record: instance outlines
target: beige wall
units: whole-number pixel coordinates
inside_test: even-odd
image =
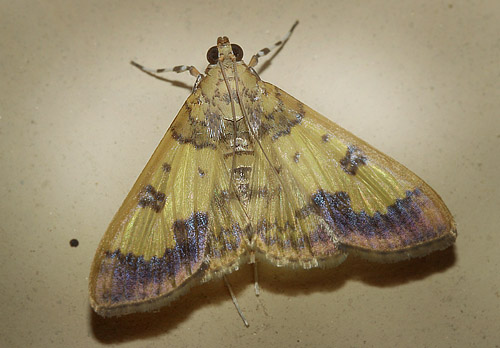
[[[0,346],[88,347],[116,343],[138,347],[221,346],[355,346],[490,347],[500,342],[498,326],[500,277],[499,155],[500,141],[500,4],[496,1],[263,1],[179,1],[0,1],[0,235],[1,323]],[[104,320],[90,312],[87,296],[87,277],[94,252],[107,225],[187,96],[195,79],[187,74],[166,76],[172,83],[154,79],[129,65],[130,58],[152,67],[193,64],[203,71],[206,51],[220,35],[226,35],[245,49],[245,59],[282,36],[297,18],[301,22],[285,48],[268,65],[261,59],[260,77],[274,84],[408,166],[436,189],[457,219],[459,236],[456,247],[418,260],[388,265],[371,264],[352,257],[338,268],[326,270],[293,271],[261,266],[261,297],[254,298],[251,267],[244,267],[229,277],[251,327],[243,327],[221,280],[198,287],[159,313]],[[68,246],[71,238],[80,240],[77,249]]]

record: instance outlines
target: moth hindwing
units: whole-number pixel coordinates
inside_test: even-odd
[[[147,72],[188,71],[199,78],[194,88],[110,224],[98,247],[90,275],[90,304],[99,315],[107,316],[154,310],[170,302],[191,286],[232,272],[252,257],[277,265],[306,268],[338,265],[351,253],[372,260],[390,262],[423,255],[450,246],[456,238],[456,228],[452,216],[438,194],[422,180],[402,165],[322,116],[274,85],[262,81],[253,69],[260,57],[271,51],[264,48],[253,56],[248,66],[244,62],[242,49],[223,36],[207,54],[209,64],[203,76],[193,67],[182,66],[171,69],[150,70],[134,64]],[[288,37],[271,47],[279,47]]]

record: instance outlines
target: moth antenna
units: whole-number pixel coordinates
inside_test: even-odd
[[[200,76],[202,74],[193,66],[189,66],[183,65],[177,66],[170,68],[163,68],[155,69],[147,68],[138,63],[134,61],[129,62],[134,66],[143,71],[147,73],[154,74],[158,74],[168,72],[172,72],[181,73],[187,71],[193,76],[196,77]]]
[[[227,288],[229,288],[228,289],[234,305],[244,323],[245,327],[249,327],[249,323],[248,322],[244,316],[240,308],[237,300],[229,283],[225,275],[224,274],[223,278]]]
[[[252,57],[249,63],[249,67],[255,67],[258,63],[258,58],[262,57],[268,54],[272,51],[281,46],[288,40],[297,25],[298,25],[299,21],[297,20],[283,38],[272,45],[268,47],[264,48],[259,51],[254,55]]]

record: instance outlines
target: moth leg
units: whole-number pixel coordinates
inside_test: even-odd
[[[234,305],[235,306],[238,313],[243,321],[245,326],[248,327],[249,327],[249,323],[248,322],[244,316],[240,308],[237,300],[229,283],[225,275],[224,274],[223,278],[227,288],[229,288],[228,289]]]
[[[260,288],[258,282],[258,272],[257,263],[255,262],[253,263],[254,273],[254,281],[255,295],[258,296],[260,295]]]
[[[250,253],[250,257],[249,264],[253,264],[254,276],[254,285],[256,297],[260,295],[260,288],[258,282],[258,274],[257,263],[255,257],[255,253],[253,252]]]
[[[248,65],[250,67],[255,67],[258,63],[258,58],[262,57],[266,55],[275,49],[281,46],[288,40],[296,26],[298,25],[299,21],[296,21],[291,28],[282,39],[278,41],[269,47],[264,48],[259,51],[254,55],[252,57]]]
[[[165,68],[155,69],[147,68],[134,61],[131,61],[130,63],[141,70],[148,73],[154,74],[158,74],[168,72],[172,72],[181,73],[187,71],[193,76],[196,77],[200,76],[202,74],[193,66],[188,66],[184,65],[176,66],[172,68]]]

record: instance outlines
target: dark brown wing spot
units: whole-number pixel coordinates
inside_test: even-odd
[[[297,163],[299,162],[300,156],[301,154],[298,152],[297,151],[293,157],[294,162]]]
[[[171,128],[171,134],[172,138],[181,144],[187,144],[191,143],[196,149],[202,149],[208,147],[213,149],[217,148],[215,140],[205,137],[184,136],[184,135],[177,132],[175,128]],[[192,134],[196,134],[195,130]],[[206,124],[205,127],[206,129]]]
[[[166,200],[166,196],[164,193],[156,191],[152,185],[147,185],[140,191],[139,206],[143,208],[150,206],[156,213],[160,212],[163,208],[165,204]]]
[[[329,140],[329,136],[330,138],[329,134],[324,134],[322,137],[322,141],[324,142],[328,142]]]
[[[290,119],[286,116],[281,113],[276,113],[276,115],[272,114],[268,115],[268,119],[273,121],[272,131],[275,132],[272,136],[272,140],[274,141],[283,136],[290,134],[293,127],[301,123],[303,118],[304,118],[304,114],[296,111],[295,115],[295,119]]]
[[[345,157],[340,160],[340,164],[343,170],[347,173],[351,175],[355,175],[359,166],[366,164],[367,159],[364,155],[362,151],[357,147],[352,145],[348,147]]]
[[[171,165],[167,163],[163,163],[162,168],[165,173],[169,173],[171,170]]]
[[[198,167],[198,172],[201,178],[202,176],[202,179],[205,175],[206,174],[204,170],[202,169],[200,168],[202,167]]]

